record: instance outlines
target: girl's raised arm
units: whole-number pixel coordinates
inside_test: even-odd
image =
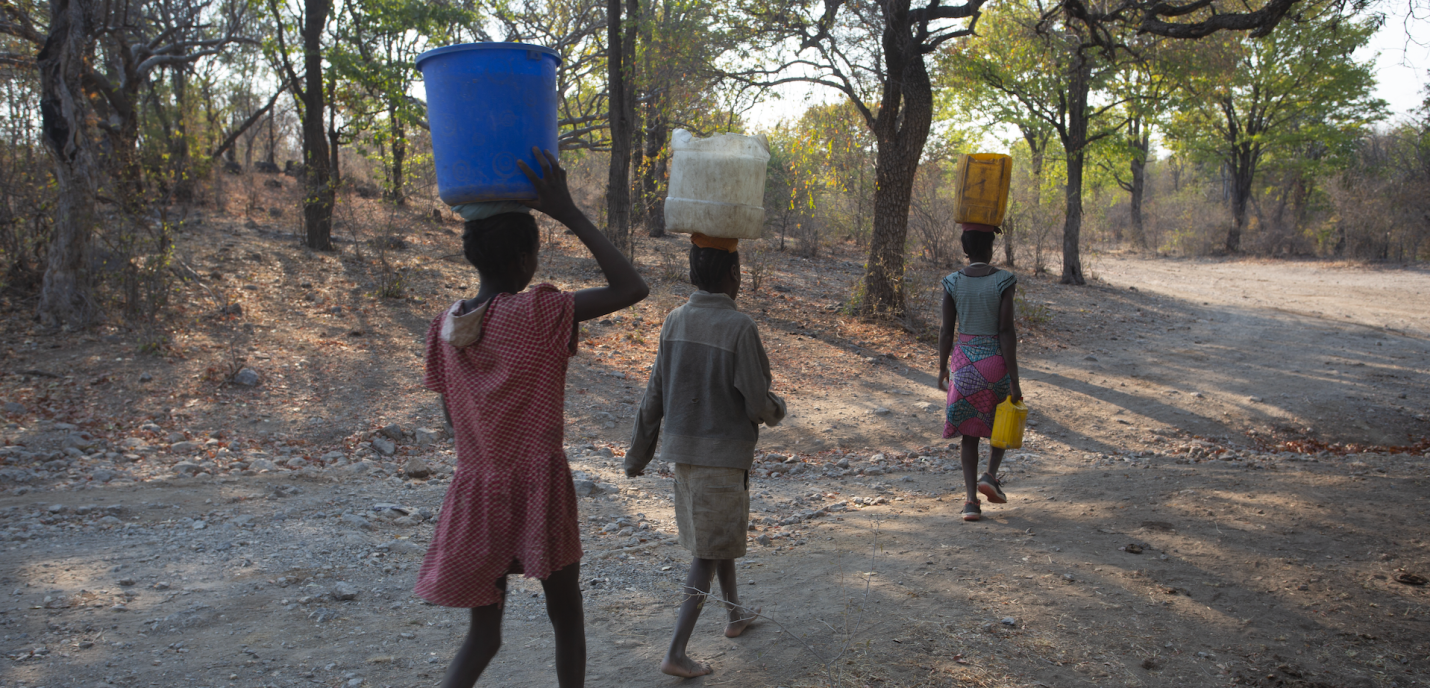
[[[570,228],[590,251],[607,279],[608,286],[581,290],[575,293],[575,322],[594,319],[627,307],[644,299],[649,293],[649,288],[630,263],[620,252],[590,221],[572,200],[566,180],[567,174],[551,152],[533,149],[542,169],[539,178],[523,160],[517,163],[532,182],[538,192],[538,200],[524,203],[530,207],[543,212]]]

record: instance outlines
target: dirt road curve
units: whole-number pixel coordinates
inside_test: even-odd
[[[1101,281],[1077,290],[1025,276],[1025,306],[1048,309],[1024,335],[1025,386],[1037,424],[1004,466],[1010,503],[984,506],[985,520],[965,524],[956,455],[942,438],[928,343],[867,330],[823,308],[851,266],[784,260],[766,278],[784,290],[741,298],[757,317],[794,414],[788,427],[768,434],[753,476],[751,551],[740,563],[741,596],[768,616],[737,640],[722,637],[719,607],[708,604],[690,649],[716,673],[684,683],[658,673],[689,557],[675,544],[668,473],[625,481],[618,466],[638,388],[625,348],[641,336],[629,320],[601,324],[572,368],[569,452],[582,487],[583,568],[591,686],[1136,686],[1394,687],[1430,685],[1430,520],[1430,472],[1425,451],[1284,452],[1286,439],[1407,445],[1430,434],[1430,276],[1421,271],[1296,264],[1103,258],[1092,266]],[[363,391],[304,407],[306,365],[279,342],[254,339],[255,364],[286,373],[255,390],[201,391],[202,358],[152,368],[173,395],[153,402],[174,411],[120,435],[28,414],[5,428],[0,477],[0,688],[436,686],[465,629],[465,612],[429,606],[409,594],[454,459],[450,442],[398,427],[382,452],[372,427],[346,446],[234,439],[236,433],[279,425],[290,408],[317,437],[338,436],[380,402],[430,419],[431,398],[415,385],[414,347],[431,304],[366,309],[360,338],[335,325],[314,364],[363,368],[359,381],[313,378]],[[511,580],[503,645],[482,686],[554,686],[551,637],[536,581]],[[269,329],[303,326],[302,311],[254,303]],[[60,382],[11,376],[5,389],[22,396],[48,385],[57,404]],[[661,285],[651,303],[668,309],[686,287]],[[438,469],[429,480],[404,475],[412,458]],[[26,367],[55,366],[38,347]],[[634,319],[647,330],[660,322],[654,310]],[[250,237],[254,251],[291,250]],[[115,386],[140,372],[125,367]]]
[[[1062,319],[1082,335],[1076,346],[1033,359],[1027,377],[1050,384],[1049,397],[1068,402],[1062,412],[1075,427],[1093,428],[1110,417],[1138,416],[1148,424],[1170,426],[1203,435],[1239,435],[1250,429],[1264,434],[1303,435],[1328,441],[1410,445],[1430,432],[1430,272],[1354,266],[1325,266],[1317,264],[1109,259],[1096,263],[1099,282],[1083,311]]]

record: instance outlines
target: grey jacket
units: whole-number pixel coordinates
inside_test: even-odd
[[[638,413],[633,438],[624,463],[628,476],[640,472],[654,456],[663,421],[665,434],[660,457],[668,462],[749,470],[752,463],[760,422],[774,427],[786,416],[785,402],[770,391],[772,379],[768,360],[753,319],[736,309],[734,301],[727,295],[698,291],[666,318],[648,385]]]

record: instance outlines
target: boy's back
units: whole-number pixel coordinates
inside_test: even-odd
[[[775,425],[785,416],[784,402],[770,393],[771,377],[769,363],[753,319],[737,310],[733,299],[726,295],[699,291],[667,317],[662,330],[659,350],[637,419],[634,437],[625,461],[627,472],[640,471],[652,458],[664,424],[664,442],[660,458],[671,463],[749,469],[758,436],[758,422]]]

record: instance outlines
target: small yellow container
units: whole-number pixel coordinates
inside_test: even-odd
[[[956,222],[1001,226],[1005,217],[1011,179],[1012,159],[1009,155],[986,153],[960,155],[954,183],[955,201],[954,218]]]
[[[996,407],[994,423],[990,440],[991,445],[996,448],[1013,449],[1021,448],[1028,412],[1027,406],[1020,400],[1015,401],[1011,395]]]

